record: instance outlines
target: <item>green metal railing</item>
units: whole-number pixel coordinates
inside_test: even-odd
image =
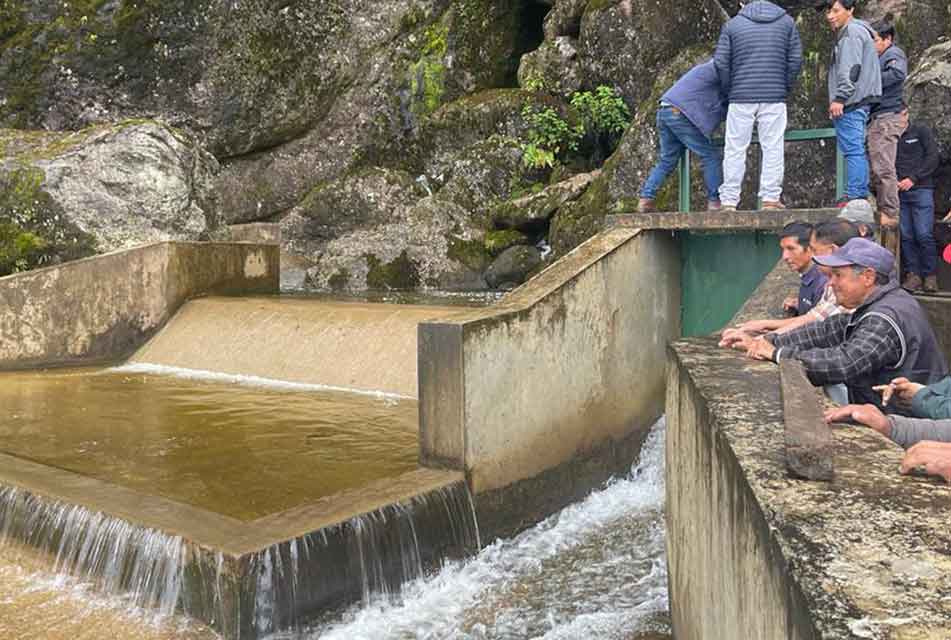
[[[684,154],[680,161],[678,170],[679,180],[679,212],[689,212],[691,208],[690,177],[690,149],[685,149]],[[835,128],[823,128],[819,129],[790,130],[785,133],[785,141],[794,142],[835,138]],[[846,173],[844,156],[836,145],[836,198],[841,197],[845,192],[845,185]],[[758,139],[754,137],[750,144],[758,144]],[[718,144],[723,145],[723,140],[717,140]]]

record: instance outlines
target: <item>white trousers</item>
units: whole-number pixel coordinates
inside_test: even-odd
[[[728,109],[723,166],[723,183],[719,190],[721,204],[736,206],[740,200],[741,186],[745,175],[747,150],[755,124],[762,154],[759,195],[760,200],[777,201],[781,198],[784,173],[784,138],[787,122],[787,109],[785,103],[731,103]]]

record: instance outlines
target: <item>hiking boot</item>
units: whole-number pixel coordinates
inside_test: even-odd
[[[901,287],[910,292],[913,292],[921,289],[923,283],[921,278],[918,274],[910,273],[906,275]]]
[[[721,210],[721,204],[719,200],[707,200],[707,212],[713,212]]]
[[[650,198],[645,198],[641,197],[643,198],[639,198],[638,205],[638,213],[648,213],[656,211],[655,204],[655,200]]]
[[[929,293],[936,293],[938,290],[938,284],[936,275],[932,274],[925,277],[923,287],[924,292]]]
[[[785,210],[786,206],[782,202],[778,200],[774,201],[768,200],[763,200],[761,204],[761,210]]]

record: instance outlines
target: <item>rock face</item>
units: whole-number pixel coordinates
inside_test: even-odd
[[[339,289],[496,286],[519,281],[496,277],[502,255],[548,240],[557,258],[597,231],[606,212],[630,209],[656,156],[655,112],[659,96],[690,66],[710,56],[722,24],[740,8],[737,0],[404,0],[314,2],[248,0],[10,0],[0,4],[0,125],[24,131],[1,134],[0,271],[27,267],[162,237],[203,237],[224,223],[275,222],[283,226],[285,263],[310,286]],[[946,148],[951,138],[945,81],[946,44],[926,49],[951,29],[951,8],[942,0],[870,0],[859,8],[864,18],[892,18],[913,66],[923,59],[908,88],[914,114],[934,125]],[[826,74],[832,36],[811,0],[779,0],[797,19],[806,53],[803,75],[789,99],[790,128],[828,127]],[[615,89],[634,117],[617,147],[592,149],[590,130],[577,148],[558,138],[552,157],[531,155],[533,144],[567,135],[585,120],[570,98],[601,86]],[[789,206],[820,206],[833,199],[835,160],[832,142],[788,144],[784,198]],[[759,163],[753,147],[741,206],[752,206]],[[699,164],[695,164],[690,187],[696,209],[705,201]],[[658,199],[661,208],[675,208],[677,179],[671,177]],[[947,206],[949,194],[939,189],[939,207]]]
[[[510,289],[525,281],[529,275],[543,263],[539,250],[534,247],[519,245],[508,248],[497,257],[486,272],[486,280],[490,287],[497,288]]]
[[[920,62],[910,75],[906,84],[906,92],[913,120],[929,125],[935,134],[941,149],[942,163],[935,178],[937,213],[945,213],[951,210],[951,42],[945,42],[927,49],[922,56]]]
[[[56,237],[65,233],[75,238],[75,244],[107,251],[147,242],[170,239],[195,239],[217,226],[216,207],[210,190],[218,162],[181,133],[157,122],[129,122],[116,125],[95,127],[71,134],[38,134],[5,129],[0,132],[5,158],[0,165],[0,172],[8,184],[18,184],[20,197],[15,199],[18,189],[13,187],[0,205],[4,214],[22,222],[40,218],[49,221],[49,235]],[[32,204],[25,214],[24,202]]]

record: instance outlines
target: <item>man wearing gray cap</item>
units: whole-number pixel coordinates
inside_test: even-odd
[[[926,315],[916,300],[889,278],[894,266],[894,256],[875,242],[862,238],[854,238],[830,255],[813,257],[815,262],[830,269],[830,283],[841,306],[854,310],[852,314],[835,315],[823,321],[809,324],[782,335],[770,334],[763,340],[750,340],[748,354],[753,358],[778,362],[786,357],[802,361],[811,381],[817,385],[846,384],[850,403],[880,404],[880,398],[872,387],[888,383],[898,376],[923,384],[932,384],[947,375],[948,367]],[[901,408],[889,406],[885,411],[901,413]]]

